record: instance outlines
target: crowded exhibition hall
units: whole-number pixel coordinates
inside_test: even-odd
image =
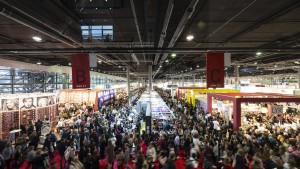
[[[0,169],[300,169],[300,0],[132,0],[0,0]]]

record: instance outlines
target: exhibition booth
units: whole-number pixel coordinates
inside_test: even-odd
[[[299,116],[297,115],[298,111],[297,109],[300,102],[300,98],[289,95],[276,94],[266,93],[224,93],[220,94],[212,93],[208,93],[207,97],[208,107],[208,112],[212,113],[212,114],[216,113],[220,113],[227,121],[232,121],[234,130],[237,130],[244,125],[249,125],[249,115],[258,115],[263,118],[267,116],[286,117],[288,113],[293,112],[293,114],[288,114],[288,116],[293,116],[294,120],[299,121]]]
[[[193,104],[191,105],[196,106],[196,98],[198,95],[198,98],[203,98],[205,99],[201,99],[199,100],[201,101],[205,100],[207,94],[210,93],[237,93],[241,92],[239,90],[227,89],[218,88],[216,89],[208,89],[202,88],[204,89],[190,89],[186,90],[186,96],[187,102]],[[205,104],[203,104],[201,105],[206,107]]]
[[[28,94],[9,94],[0,96],[0,130],[1,136],[0,134],[1,139],[8,139],[10,131],[16,130],[20,131],[20,126],[22,123],[25,127],[31,122],[36,122],[39,118],[42,122],[47,120],[50,121],[50,127],[54,127],[56,119],[56,116],[58,116],[57,107],[57,98],[55,93],[30,93]]]
[[[59,96],[58,100],[60,105],[69,104],[78,104],[80,105],[84,103],[86,106],[91,107],[95,110],[101,109],[102,106],[106,104],[110,103],[114,101],[114,99],[120,99],[125,96],[124,95],[125,88],[118,88],[114,89],[108,89],[104,90],[94,89],[72,89],[62,90],[59,92]]]
[[[176,90],[177,101],[178,101],[182,98],[186,98],[186,92],[189,90],[196,90],[207,89],[204,87],[178,87]]]
[[[137,102],[136,108],[138,112],[145,112],[145,118],[146,120],[145,125],[142,124],[141,126],[145,126],[145,130],[147,134],[150,134],[152,130],[152,126],[154,123],[160,126],[161,128],[162,124],[162,121],[166,120],[169,121],[173,120],[175,117],[173,113],[166,104],[156,91],[147,91],[142,94],[140,98]]]

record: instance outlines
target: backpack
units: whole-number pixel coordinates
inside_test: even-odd
[[[64,154],[65,160],[69,160],[70,156],[70,152],[71,150],[70,149],[72,148],[68,147],[65,151]]]

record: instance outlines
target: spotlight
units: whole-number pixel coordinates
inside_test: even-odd
[[[189,42],[190,41],[195,38],[194,37],[192,34],[188,34],[186,38]]]
[[[261,52],[256,52],[256,55],[259,56],[263,53]]]
[[[41,36],[39,35],[35,35],[31,38],[38,42],[41,42],[42,40]]]

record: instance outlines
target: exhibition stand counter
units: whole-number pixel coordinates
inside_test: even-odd
[[[241,123],[242,111],[247,112],[255,112],[255,111],[259,112],[264,113],[269,116],[274,115],[279,115],[284,114],[282,103],[286,104],[293,103],[300,103],[300,98],[289,95],[285,95],[268,93],[224,93],[220,94],[210,93],[207,96],[208,112],[213,113],[213,103],[215,98],[217,103],[217,108],[227,107],[227,111],[230,111],[230,106],[232,110],[233,120],[233,126],[234,130],[239,130]],[[221,101],[225,101],[231,104],[224,105]],[[260,104],[259,106],[256,104]]]

